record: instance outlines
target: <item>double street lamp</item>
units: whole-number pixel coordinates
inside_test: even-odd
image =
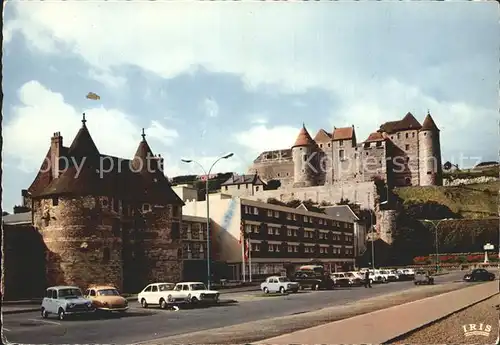
[[[435,221],[437,220],[423,219],[422,221],[430,223],[434,226],[435,238],[435,250],[436,260],[435,258],[436,272],[440,271],[439,270],[439,251],[438,238],[438,234],[439,224],[444,221],[453,220],[452,218],[446,218]]]
[[[210,218],[209,195],[209,181],[211,172],[213,168],[220,160],[225,159],[232,157],[235,153],[229,153],[220,157],[212,164],[207,173],[203,165],[198,162],[194,160],[185,159],[181,159],[182,162],[187,163],[193,163],[199,166],[205,175],[205,189],[206,211],[206,225],[207,229],[206,242],[207,250],[206,248],[207,258],[207,288],[210,289],[211,278],[210,261]]]

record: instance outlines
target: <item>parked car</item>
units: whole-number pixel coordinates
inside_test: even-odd
[[[201,282],[182,282],[176,284],[172,291],[170,292],[173,300],[179,300],[184,299],[186,302],[194,304],[199,303],[218,303],[220,294],[218,291],[212,290],[208,290],[205,284]]]
[[[393,282],[398,280],[398,276],[393,273],[389,270],[379,270],[378,272],[385,278],[387,282]]]
[[[327,289],[334,289],[334,282],[329,275],[324,272],[325,271],[317,272],[306,270],[298,270],[295,274],[292,280],[299,284],[300,289],[311,288],[312,290]]]
[[[280,276],[269,276],[265,282],[261,283],[260,288],[265,293],[272,293],[279,292],[283,294],[287,292],[294,292],[294,293],[298,292],[300,285],[296,282],[292,282],[289,278]]]
[[[433,285],[434,283],[434,277],[431,276],[430,273],[422,270],[419,270],[415,272],[414,279],[414,284],[417,285]]]
[[[128,308],[128,301],[123,297],[120,294],[116,288],[112,286],[105,285],[103,286],[97,285],[95,286],[90,286],[85,292],[85,298],[89,299],[92,303],[94,307],[97,311],[113,312],[117,312],[124,313]]]
[[[351,284],[351,286],[360,286],[363,284],[364,280],[364,278],[362,274],[358,272],[356,272],[350,271],[352,272],[347,272],[345,273],[346,277],[350,280]]]
[[[352,285],[351,281],[347,276],[345,273],[338,272],[336,273],[332,273],[330,276],[332,279],[336,287],[349,287]]]
[[[46,318],[52,314],[58,315],[59,320],[65,320],[67,316],[79,314],[86,314],[95,312],[95,308],[93,306],[91,301],[83,297],[81,290],[75,286],[55,286],[47,288],[45,295],[42,301],[41,310],[41,314],[42,318]]]
[[[374,270],[370,270],[369,273],[370,283],[372,284],[376,283],[378,284],[382,284],[387,282],[387,278],[379,273],[378,270],[372,271]]]
[[[407,269],[398,269],[397,271],[399,278],[400,281],[406,281],[413,280],[414,278],[414,274],[411,270]]]
[[[463,279],[468,282],[483,281],[491,281],[495,280],[495,274],[491,273],[485,269],[479,268],[478,269],[474,269],[469,273],[465,274]]]
[[[146,286],[138,295],[138,302],[143,306],[141,307],[146,308],[150,305],[159,305],[163,309],[168,308],[169,304],[184,303],[186,302],[185,298],[176,298],[172,292],[176,284],[170,283],[164,283],[153,283]]]

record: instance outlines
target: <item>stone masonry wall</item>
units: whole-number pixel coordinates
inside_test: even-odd
[[[256,163],[253,164],[248,171],[249,174],[257,173],[264,181],[274,180],[278,180],[282,181],[282,184],[286,184],[293,183],[294,168],[294,164],[292,160],[283,160],[268,161]]]
[[[389,244],[392,244],[393,240],[393,235],[392,235],[396,228],[397,211],[393,210],[388,210],[380,211],[380,210],[376,212],[377,222],[376,228],[380,239],[384,241]]]
[[[394,173],[395,185],[399,186],[412,185],[419,185],[419,132],[416,130],[409,130],[391,134],[389,135],[396,149],[393,153],[392,157],[394,164]],[[395,158],[396,156],[403,158]],[[409,178],[409,184],[407,181]]]
[[[176,282],[182,280],[182,265],[181,238],[180,234],[182,213],[179,206],[179,212],[174,212],[174,207],[170,205],[159,207],[154,207],[152,211],[144,214],[146,226],[143,239],[142,247],[145,258],[145,267],[143,267],[149,282],[159,281]]]
[[[348,199],[352,202],[360,203],[361,207],[373,209],[373,200],[376,192],[374,182],[364,182],[360,183],[337,183],[333,185],[317,186],[302,188],[284,188],[276,190],[263,191],[247,198],[253,200],[261,200],[265,202],[269,198],[274,198],[286,202],[294,199],[305,200],[311,199],[314,202],[319,203],[323,201],[329,202],[333,204],[340,202],[341,199]],[[371,199],[371,203],[368,203],[369,199]]]
[[[386,180],[387,163],[386,156],[386,149],[385,142],[372,142],[367,145],[363,144],[363,145],[359,150],[360,155],[358,164],[360,165],[359,169],[361,173],[363,181],[366,182],[372,181],[373,177],[381,177]]]
[[[118,289],[122,289],[122,267],[121,252],[122,244],[120,234],[113,234],[111,217],[101,206],[101,198],[88,196],[81,198],[61,198],[36,200],[34,204],[34,224],[41,234],[46,247],[46,277],[48,285],[56,285],[65,284],[78,286],[83,289],[92,284],[105,283],[115,285]]]

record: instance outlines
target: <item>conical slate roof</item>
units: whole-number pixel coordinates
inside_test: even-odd
[[[303,126],[300,131],[295,143],[292,147],[305,146],[314,146],[315,142],[314,141],[305,127],[304,123]]]
[[[421,130],[421,131],[428,130],[432,131],[435,130],[439,131],[439,130],[434,121],[430,113],[428,113],[424,120]]]

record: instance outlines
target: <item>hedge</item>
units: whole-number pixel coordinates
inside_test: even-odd
[[[439,263],[475,263],[484,261],[484,252],[480,253],[455,253],[439,254]],[[414,258],[414,264],[430,264],[435,262],[436,255],[423,256],[419,256]],[[499,260],[498,253],[489,253],[488,257],[490,262],[498,262]]]

